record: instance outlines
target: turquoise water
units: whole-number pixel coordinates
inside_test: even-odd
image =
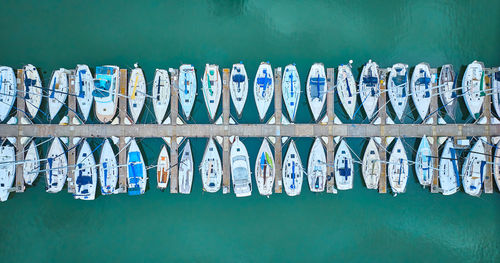
[[[201,180],[196,172],[192,195],[174,195],[156,190],[156,181],[151,179],[145,196],[131,197],[126,195],[100,196],[93,202],[80,202],[63,192],[53,195],[45,194],[43,179],[22,194],[12,194],[10,200],[0,205],[0,254],[5,262],[104,261],[203,261],[250,262],[284,261],[291,262],[318,261],[455,261],[476,262],[500,261],[499,193],[473,198],[461,192],[449,197],[431,193],[420,187],[413,173],[408,183],[407,192],[395,198],[365,189],[357,165],[354,189],[334,195],[314,194],[304,188],[300,196],[273,195],[268,199],[259,195],[255,184],[253,197],[237,199],[234,195],[210,194],[201,191]],[[401,61],[413,66],[425,60],[434,68],[449,62],[463,74],[466,65],[474,60],[483,61],[487,67],[500,65],[500,19],[500,3],[492,1],[352,1],[184,1],[174,2],[140,1],[125,3],[118,1],[95,2],[43,1],[4,1],[0,10],[0,21],[3,26],[0,44],[0,64],[20,68],[28,62],[41,68],[46,86],[53,70],[60,67],[74,68],[77,63],[86,63],[92,68],[98,65],[114,64],[131,69],[136,61],[145,71],[147,81],[151,84],[155,68],[177,67],[183,63],[194,64],[199,80],[207,62],[227,67],[240,61],[244,61],[251,83],[260,61],[269,61],[273,67],[296,63],[303,87],[310,67],[315,62],[321,62],[330,68],[354,59],[353,72],[357,79],[364,63],[370,58],[384,68]],[[147,138],[139,140],[148,165],[155,164],[162,143],[160,139]],[[253,98],[250,94],[240,123],[254,123],[259,121]],[[192,123],[208,123],[207,112],[201,97],[197,96]],[[303,93],[296,121],[302,123],[313,122]],[[244,138],[253,166],[262,138]],[[192,139],[195,166],[199,165],[207,139]],[[296,141],[304,164],[313,140],[299,137]],[[365,139],[347,139],[351,147],[358,156],[366,143]],[[418,140],[406,137],[406,150],[413,160]],[[150,123],[155,120],[147,109],[141,122]],[[336,106],[336,112],[342,120],[347,121],[342,109]],[[458,122],[470,121],[466,114],[459,114]],[[41,113],[35,122],[47,122]],[[94,147],[100,144],[99,138],[90,141]],[[361,113],[355,121],[360,122],[364,118]],[[413,122],[410,113],[405,122]],[[148,177],[154,178],[153,168]]]

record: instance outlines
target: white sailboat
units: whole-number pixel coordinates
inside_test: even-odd
[[[380,95],[380,84],[378,70],[378,64],[369,60],[363,68],[360,76],[359,87],[360,96],[362,105],[364,109],[368,119],[372,119],[376,108],[378,104],[378,99]]]
[[[257,186],[260,194],[263,195],[268,196],[272,194],[275,177],[275,169],[274,158],[267,139],[264,138],[256,158],[255,167],[255,177]]]
[[[185,145],[181,154],[181,158],[179,164],[178,175],[179,179],[179,193],[184,194],[189,194],[191,193],[193,177],[194,169],[194,164],[193,159],[190,142],[188,139]]]
[[[239,119],[241,115],[246,102],[248,91],[248,77],[245,69],[244,64],[238,63],[240,64],[233,64],[232,71],[231,69],[230,83],[229,83],[231,98],[236,110]]]
[[[131,141],[128,149],[127,160],[127,168],[128,190],[128,195],[139,195],[144,194],[146,189],[147,179],[147,174],[144,160],[141,152],[137,144],[135,139],[131,139]]]
[[[404,193],[406,190],[406,186],[409,172],[408,167],[408,161],[405,149],[400,138],[397,138],[396,142],[394,146],[390,155],[389,162],[387,168],[388,177],[392,192],[396,195],[400,193]]]
[[[439,165],[439,180],[443,195],[449,195],[453,194],[457,192],[460,186],[460,177],[458,167],[458,161],[456,153],[453,144],[453,138],[447,138],[446,142],[442,151],[440,160]]]
[[[467,155],[465,162],[462,167],[463,184],[464,190],[467,194],[474,196],[480,196],[482,187],[484,181],[486,160],[485,155],[485,149],[483,144],[480,138],[474,145]]]
[[[316,138],[311,148],[308,160],[307,175],[309,187],[312,192],[323,192],[325,188],[327,171],[325,150],[323,146],[322,142],[320,138]]]
[[[59,138],[57,136],[53,141],[47,155],[47,160],[45,169],[46,173],[46,192],[51,193],[56,193],[62,190],[66,181],[68,172],[68,163],[65,150]]]
[[[457,93],[455,89],[456,85],[456,81],[455,74],[453,67],[454,66],[450,64],[445,64],[447,65],[443,65],[440,72],[438,85],[439,87],[439,95],[445,109],[449,116],[453,119],[455,119],[455,114],[457,103]]]
[[[311,67],[308,77],[306,87],[306,93],[309,105],[315,122],[319,121],[320,114],[322,113],[326,99],[327,88],[326,81],[326,75],[324,65],[321,63],[314,63]]]
[[[23,167],[23,176],[24,180],[27,185],[32,185],[38,176],[40,172],[40,162],[38,150],[36,144],[34,140],[32,140],[29,144],[24,160]]]
[[[101,187],[101,194],[106,195],[114,194],[115,192],[118,180],[118,165],[115,154],[111,145],[108,139],[105,139],[101,153],[100,158],[99,172],[99,176]]]
[[[263,121],[274,95],[274,81],[272,69],[270,63],[262,62],[259,67],[257,71],[254,83],[254,95],[257,108],[259,115],[260,121]]]
[[[146,95],[146,85],[145,78],[143,72],[141,68],[134,68],[131,73],[130,78],[128,84],[128,104],[132,119],[134,123],[138,123],[137,122],[142,111],[145,103]]]
[[[240,140],[237,136],[231,147],[230,155],[231,163],[231,174],[233,185],[233,187],[236,197],[243,197],[250,196],[252,191],[251,171],[250,170],[249,156],[245,146]]]
[[[207,144],[200,167],[200,171],[203,184],[203,189],[208,192],[213,193],[217,192],[220,189],[222,180],[222,164],[220,156],[215,143],[213,139],[209,137]]]
[[[334,160],[334,172],[336,184],[338,190],[347,190],[353,188],[354,167],[353,166],[352,156],[346,142],[342,140],[336,152]]]
[[[492,90],[491,92],[492,100],[494,107],[495,110],[497,114],[497,116],[500,116],[500,67],[499,67],[496,72],[494,72],[491,78],[491,84]]]
[[[283,183],[285,190],[288,196],[295,196],[300,195],[302,186],[303,178],[303,172],[304,172],[301,160],[294,141],[293,138],[290,142],[285,158],[283,162],[283,167],[282,171]]]
[[[222,91],[222,83],[218,65],[206,64],[205,71],[202,80],[202,88],[206,107],[209,114],[210,121],[213,122],[215,119],[215,115],[216,115],[220,100]]]
[[[393,108],[399,120],[402,121],[407,104],[409,92],[408,73],[408,64],[396,63],[398,64],[394,64],[390,70],[387,84],[387,88],[390,101]]]
[[[415,161],[415,171],[420,184],[425,187],[426,186],[430,186],[432,179],[434,171],[432,153],[428,140],[425,135],[421,140],[419,147],[416,154]]]
[[[167,188],[168,183],[170,175],[170,165],[169,154],[166,146],[164,144],[160,152],[157,163],[157,187],[161,190],[163,190]]]
[[[24,77],[23,85],[23,89],[25,93],[24,100],[25,98],[26,109],[33,119],[37,114],[41,105],[43,92],[41,79],[39,74],[35,66],[28,64],[23,67]]]
[[[341,65],[338,67],[337,82],[337,92],[342,105],[344,109],[348,115],[350,119],[353,119],[356,106],[357,94],[357,88],[356,83],[354,77],[352,73],[351,66],[350,64],[346,65]]]
[[[14,182],[15,176],[15,150],[13,146],[9,146],[0,146],[0,201],[3,202],[7,200],[9,196],[10,192],[10,188],[12,188]]]
[[[87,121],[93,102],[94,80],[91,71],[87,65],[77,65],[75,73],[75,81],[74,85],[77,97],[77,101],[84,120]]]
[[[500,192],[500,140],[496,145],[495,150],[495,154],[493,160],[494,163],[493,168],[493,173],[496,183],[497,186]]]
[[[68,77],[65,69],[62,68],[53,72],[49,88],[49,110],[50,120],[53,120],[61,109],[64,104],[65,106],[68,95],[69,86],[68,88]]]
[[[94,81],[94,88],[93,95],[95,102],[95,107],[96,115],[100,122],[105,123],[111,122],[115,116],[118,103],[118,96],[120,89],[120,69],[116,66],[109,65],[107,66],[100,66],[96,67],[96,77]]]
[[[197,84],[195,70],[193,66],[188,64],[184,64],[180,66],[179,79],[179,101],[181,105],[182,110],[186,118],[190,119],[191,112],[193,108],[195,100],[197,89]]]
[[[381,170],[381,161],[379,153],[374,139],[370,138],[369,142],[365,150],[362,162],[362,173],[365,184],[368,189],[377,189],[379,182]]]
[[[168,71],[163,69],[156,69],[153,84],[153,92],[152,90],[153,97],[152,99],[153,103],[153,107],[156,119],[158,124],[162,124],[168,108],[170,100],[170,81]]]
[[[97,186],[97,172],[95,160],[91,149],[87,141],[84,139],[77,159],[77,163],[74,171],[75,175],[75,191],[74,198],[82,200],[94,200]]]
[[[16,99],[17,91],[17,81],[16,77],[12,68],[4,66],[0,66],[0,122],[2,122],[6,119],[10,112]]]
[[[485,89],[485,80],[484,67],[481,62],[475,61],[468,65],[465,71],[462,81],[462,94],[464,94],[464,99],[469,112],[474,119],[478,119],[479,118],[484,99],[484,96],[486,96]]]
[[[282,94],[285,105],[291,122],[294,122],[299,102],[301,90],[300,78],[295,65],[290,64],[285,67],[282,79]]]
[[[412,76],[410,86],[411,95],[416,108],[419,115],[422,120],[425,120],[429,110],[432,94],[431,79],[430,66],[426,63],[421,63],[415,66]]]

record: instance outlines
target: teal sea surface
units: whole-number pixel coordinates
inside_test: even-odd
[[[21,194],[12,193],[8,201],[0,204],[0,262],[182,262],[186,261],[207,262],[500,262],[500,199],[498,191],[475,198],[460,192],[451,196],[430,193],[419,185],[412,166],[406,193],[396,196],[367,190],[361,177],[361,166],[355,164],[354,189],[337,194],[311,193],[304,182],[301,196],[291,198],[284,194],[274,194],[268,198],[259,195],[254,181],[252,197],[236,198],[234,194],[204,193],[199,172],[196,168],[191,195],[170,194],[156,189],[155,169],[148,170],[148,189],[143,196],[114,195],[97,197],[95,201],[76,201],[65,189],[57,194],[46,194],[44,176],[40,176],[35,185]],[[226,69],[241,61],[245,64],[251,86],[260,61],[269,61],[273,67],[282,67],[295,62],[304,88],[310,66],[317,61],[334,68],[353,59],[353,74],[358,80],[362,65],[371,59],[384,68],[401,61],[412,66],[425,61],[435,68],[452,63],[461,78],[467,64],[475,60],[484,62],[487,67],[500,66],[500,1],[364,1],[358,0],[338,1],[252,0],[218,1],[115,1],[16,1],[6,0],[1,2],[0,13],[1,34],[0,49],[0,64],[17,68],[29,63],[38,67],[43,75],[44,86],[49,84],[52,71],[61,67],[72,69],[78,64],[87,64],[94,70],[96,66],[109,64],[131,69],[137,61],[145,73],[150,93],[155,68],[178,68],[182,63],[193,64],[197,70],[198,88],[206,63],[217,64]],[[137,138],[148,165],[156,164],[158,154],[164,142],[158,138]],[[259,123],[258,115],[251,90],[241,119],[237,119],[233,104],[231,112],[238,123]],[[199,89],[190,123],[209,123],[207,111]],[[297,123],[313,123],[305,94],[302,92],[296,119]],[[199,166],[207,142],[207,138],[191,138],[195,167]],[[263,138],[241,138],[248,150],[252,169]],[[304,167],[314,138],[295,138]],[[335,112],[343,122],[352,123],[368,122],[361,113],[351,122],[335,94]],[[346,138],[354,154],[361,157],[368,140],[361,138]],[[420,138],[403,138],[409,158],[414,159]],[[456,123],[472,122],[461,99]],[[152,103],[148,101],[140,123],[153,123]],[[416,113],[408,110],[404,122],[411,123],[417,121]],[[41,113],[35,118],[35,123],[47,123],[47,118]],[[99,146],[103,139],[89,139],[93,147]],[[47,151],[46,143],[40,150],[43,157]],[[38,144],[48,138],[37,138]],[[98,122],[93,116],[89,123]],[[45,102],[41,110],[48,110]]]

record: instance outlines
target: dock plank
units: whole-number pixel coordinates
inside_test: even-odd
[[[124,137],[120,137],[119,140],[119,152],[118,156],[119,172],[119,190],[118,192],[122,193],[126,193],[127,191],[127,155],[128,149],[126,149],[127,145]]]
[[[177,132],[171,134],[171,136],[165,136],[167,137],[171,137],[170,154],[171,169],[170,182],[170,193],[178,193],[178,155]],[[177,124],[176,122],[178,115],[178,99],[179,77],[179,73],[178,69],[173,69],[171,68],[169,69],[171,81],[171,97],[170,101],[171,105],[171,110],[170,114],[171,122],[171,126],[175,129]],[[162,125],[162,131],[164,128]]]
[[[491,79],[488,74],[485,74],[485,82],[486,86],[485,88],[486,92],[486,96],[484,96],[483,109],[483,115],[486,120],[486,124],[489,126],[491,123],[491,118],[493,117],[491,113],[491,98],[492,94],[491,87]],[[492,172],[491,165],[486,165],[485,175],[483,184],[484,188],[484,192],[488,194],[493,194],[493,180],[491,170]],[[489,143],[491,142],[489,134],[485,138],[488,143],[483,143],[487,154],[486,157],[488,163],[492,163],[492,155],[495,153],[492,150],[493,147],[487,144]],[[488,128],[487,132],[489,133],[490,131]],[[492,70],[487,70],[490,71]]]
[[[17,96],[16,100],[17,114],[18,123],[20,124],[21,120],[25,115],[26,110],[25,109],[25,105],[24,94],[24,87],[23,89],[24,81],[24,73],[23,69],[17,69]],[[15,186],[16,192],[24,192],[25,188],[23,173],[23,165],[16,165],[16,169]],[[24,147],[21,141],[22,136],[18,136],[16,142],[17,147],[16,148],[17,152],[16,157],[17,162],[21,162],[24,161]],[[22,135],[22,131],[18,131],[18,135]]]
[[[387,131],[386,127],[389,127],[393,125],[386,125],[387,113],[386,108],[388,95],[386,91],[387,75],[388,73],[386,69],[381,69],[383,70],[379,70],[380,88],[381,93],[379,97],[379,111],[378,116],[380,119],[380,132],[381,144],[379,148],[379,155],[381,159],[381,169],[379,183],[379,193],[383,194],[387,193],[387,177],[386,166],[387,155],[386,148],[387,150],[386,141],[386,137]],[[400,133],[393,137],[400,137],[401,135]]]
[[[334,90],[335,80],[334,76],[335,68],[327,68],[327,89],[328,91],[326,99],[326,110],[328,118],[328,125],[329,129],[328,132],[330,136],[327,137],[328,139],[326,146],[327,156],[326,156],[327,168],[327,174],[326,193],[336,193],[335,184],[334,170],[333,166],[334,160],[334,148],[335,150],[334,136],[331,136],[333,128],[335,116],[334,105]]]
[[[227,194],[230,193],[230,144],[228,134],[223,137],[223,177],[222,184],[223,194]],[[230,71],[228,68],[224,68],[223,71],[223,123],[225,126],[229,125],[230,111],[230,94],[229,85]]]
[[[436,193],[440,192],[439,185],[439,169],[438,171],[439,163],[439,158],[433,158],[433,167],[436,169],[433,169],[432,174],[431,188],[430,189],[431,193]],[[439,156],[438,150],[439,146],[438,139],[437,137],[430,137],[434,140],[431,146],[432,155],[436,157]]]
[[[281,132],[280,128],[276,128],[275,133],[275,141],[274,146],[275,154],[274,152],[275,160],[275,193],[282,193],[282,147]],[[277,67],[274,71],[275,95],[274,93],[275,107],[275,113],[274,115],[276,124],[280,125],[282,122],[282,67]]]
[[[124,124],[125,118],[128,118],[127,105],[127,98],[123,96],[128,96],[127,95],[127,84],[128,76],[127,69],[120,69],[120,93],[122,96],[119,96],[118,99],[119,109],[118,107],[119,113],[118,112],[119,119],[121,124]]]

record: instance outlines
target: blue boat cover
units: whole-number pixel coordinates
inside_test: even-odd
[[[319,98],[321,101],[324,95],[324,91],[323,93],[322,90],[325,84],[326,79],[321,77],[320,78],[319,73],[317,77],[312,77],[310,81],[311,89],[311,98]]]
[[[257,83],[262,89],[262,97],[266,96],[265,95],[266,90],[268,86],[272,83],[272,79],[268,76],[267,70],[263,69],[264,77],[258,77],[257,79]]]
[[[347,159],[345,159],[344,162],[344,166],[343,168],[339,168],[339,170],[340,176],[346,177],[345,178],[346,181],[347,179],[351,174],[351,169],[348,165]]]

